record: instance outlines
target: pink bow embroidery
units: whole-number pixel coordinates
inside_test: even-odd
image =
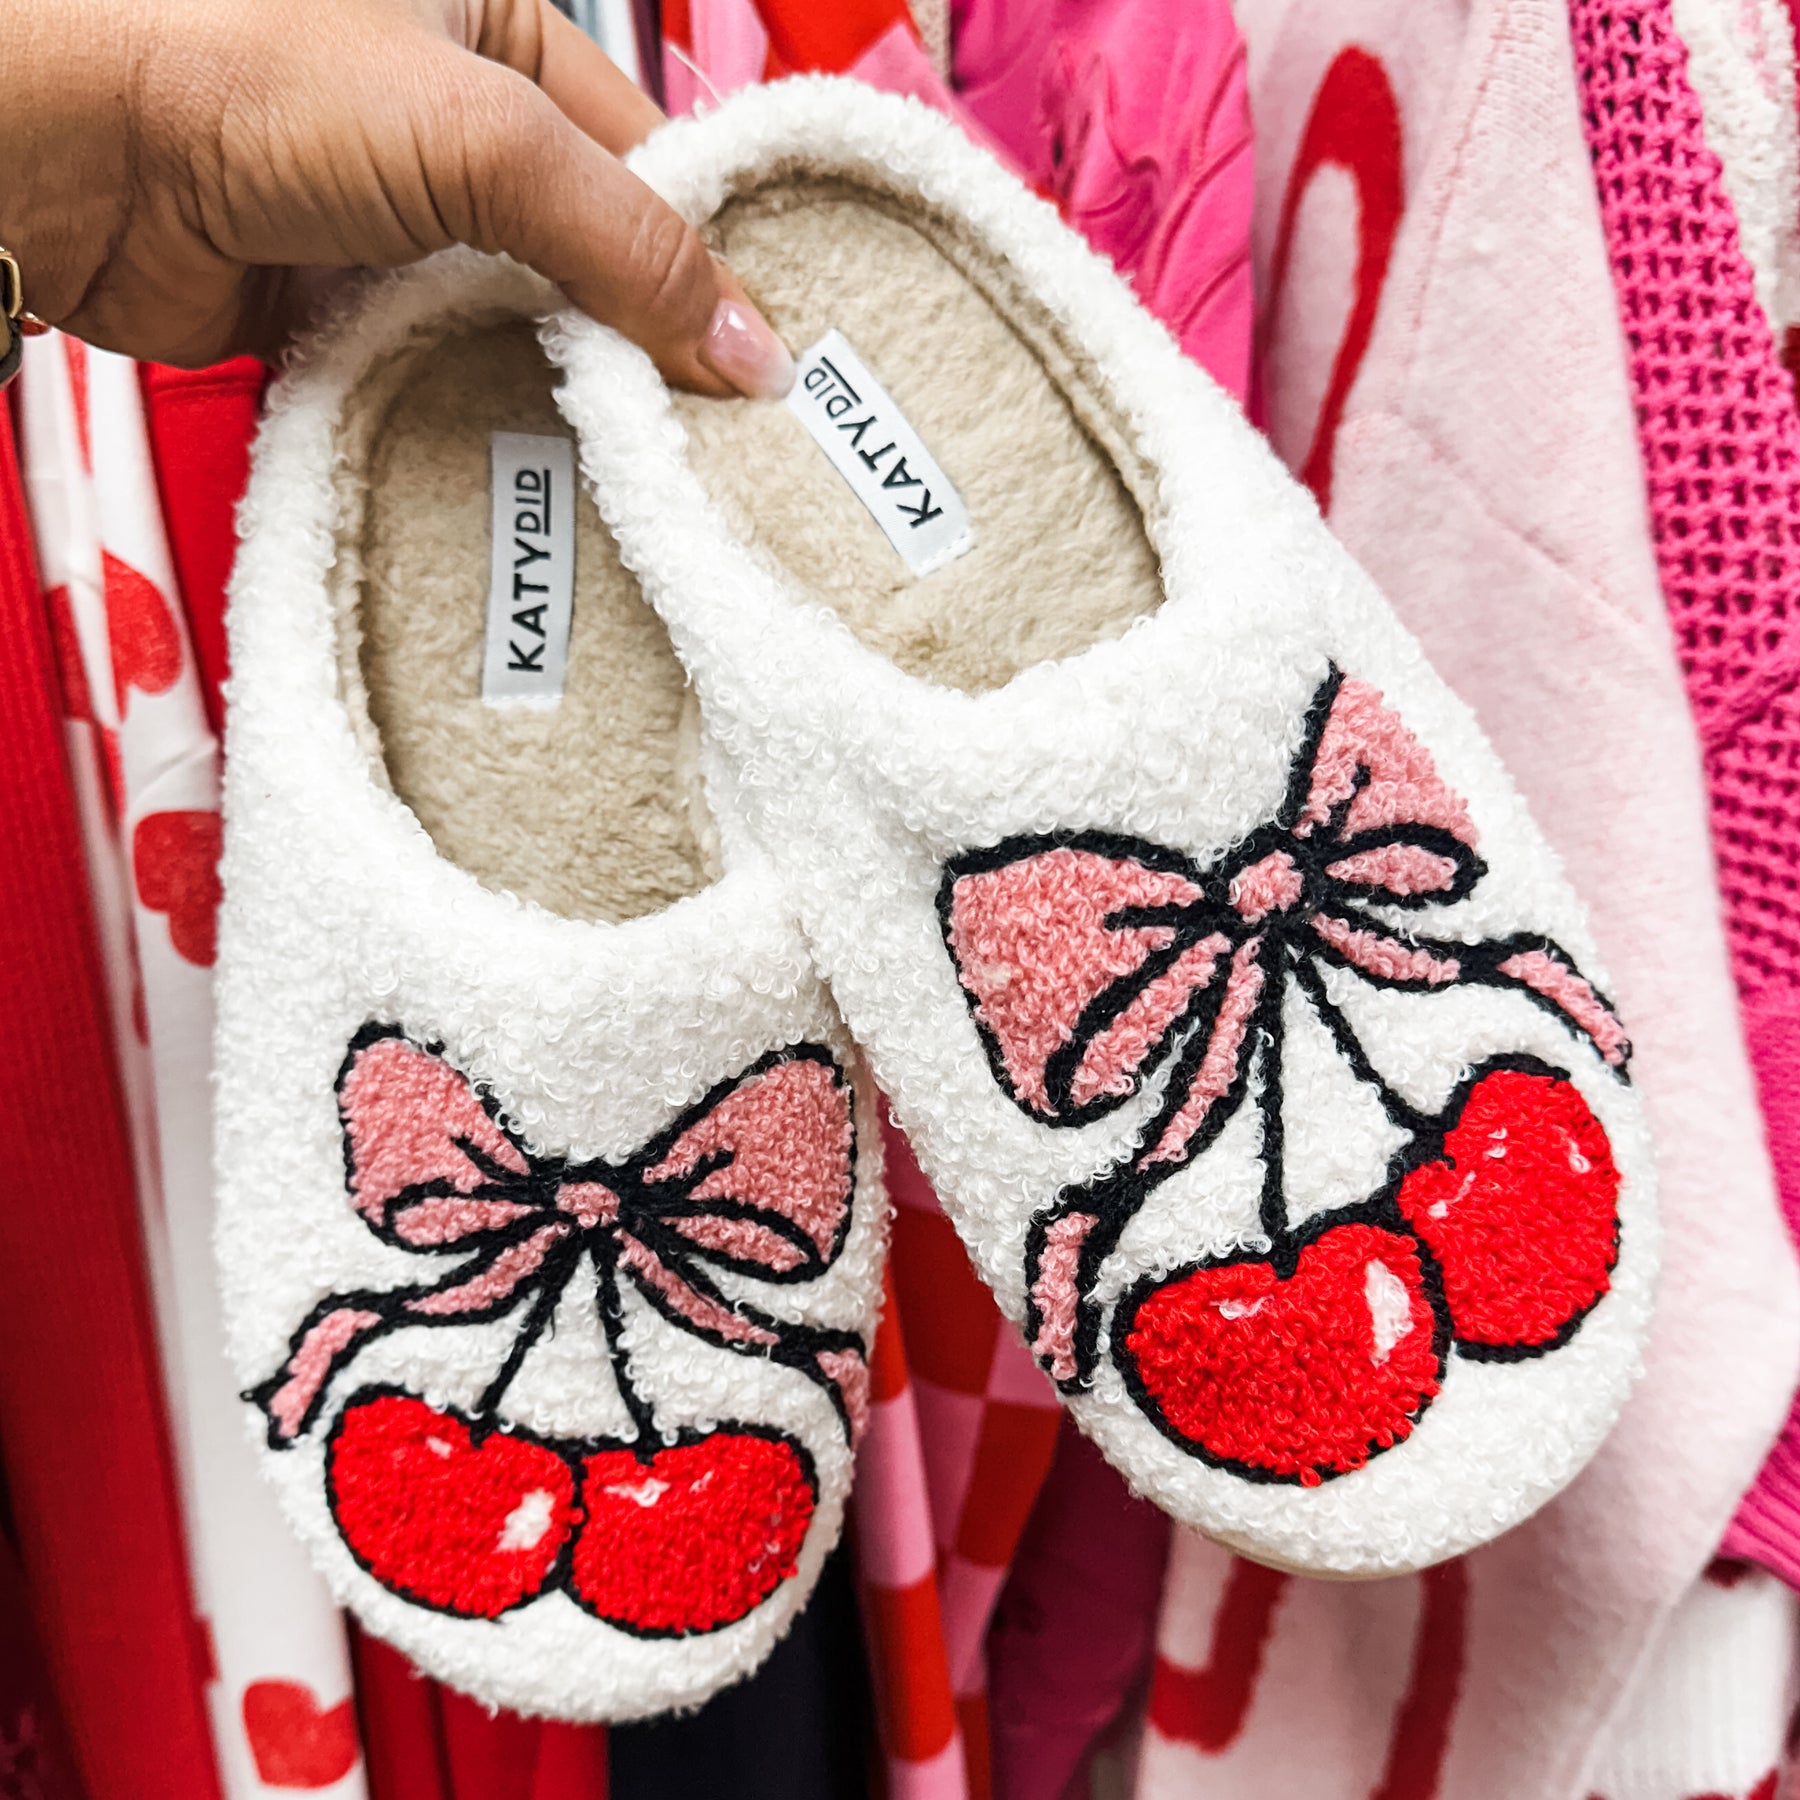
[[[531,1347],[551,1324],[568,1280],[591,1258],[616,1380],[641,1434],[649,1430],[649,1409],[633,1388],[621,1341],[620,1281],[624,1277],[665,1318],[711,1343],[792,1366],[825,1388],[853,1437],[868,1404],[865,1347],[856,1334],[778,1320],[719,1290],[708,1267],[781,1283],[814,1279],[834,1262],[849,1227],[854,1176],[854,1131],[848,1086],[831,1052],[809,1043],[774,1052],[710,1092],[640,1153],[618,1164],[536,1154],[500,1122],[492,1099],[434,1050],[418,1046],[394,1026],[370,1025],[353,1040],[337,1084],[349,1199],[372,1232],[398,1249],[459,1260],[443,1278],[423,1285],[329,1295],[300,1324],[281,1369],[248,1396],[266,1412],[271,1446],[290,1446],[315,1423],[335,1373],[372,1341],[401,1327],[469,1324],[521,1313],[510,1349],[474,1412],[491,1415]]]
[[[1149,1190],[1204,1151],[1243,1101],[1260,1052],[1265,1182],[1262,1227],[1277,1246],[1287,1238],[1279,1164],[1281,994],[1285,975],[1298,981],[1356,1072],[1374,1085],[1391,1117],[1410,1130],[1428,1125],[1385,1084],[1326,993],[1319,966],[1344,966],[1378,986],[1424,992],[1473,983],[1520,992],[1558,1018],[1624,1080],[1631,1047],[1615,1012],[1560,946],[1536,934],[1464,943],[1401,931],[1371,910],[1419,912],[1465,899],[1486,874],[1466,804],[1438,775],[1429,753],[1373,686],[1332,670],[1317,692],[1279,816],[1205,870],[1177,851],[1145,840],[1097,832],[1020,837],[955,858],[945,869],[938,902],[945,939],[997,1081],[1020,1108],[1050,1127],[1079,1127],[1125,1104],[1164,1064],[1170,1065],[1162,1100],[1124,1163],[1065,1194],[1035,1221],[1027,1246],[1028,1338],[1044,1366],[1066,1387],[1086,1384],[1095,1359],[1099,1319],[1087,1296],[1101,1264]]]

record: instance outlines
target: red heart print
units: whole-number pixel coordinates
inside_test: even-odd
[[[123,719],[130,687],[151,695],[168,692],[181,672],[182,639],[170,604],[160,590],[144,574],[107,551],[103,553],[104,593],[108,635],[119,715]]]
[[[1400,1234],[1359,1222],[1328,1228],[1300,1251],[1293,1273],[1284,1279],[1267,1261],[1239,1261],[1202,1267],[1155,1286],[1121,1307],[1123,1364],[1152,1417],[1185,1448],[1255,1479],[1293,1481],[1308,1486],[1361,1467],[1375,1453],[1404,1439],[1439,1387],[1444,1348],[1416,1242]]]
[[[133,872],[140,901],[147,909],[167,915],[170,939],[178,954],[200,967],[211,967],[216,956],[216,917],[221,894],[218,865],[221,843],[221,816],[212,810],[182,810],[149,814],[139,821],[132,836]]]
[[[409,1599],[458,1616],[492,1619],[539,1593],[556,1563],[573,1524],[574,1474],[561,1455],[519,1434],[495,1429],[477,1440],[463,1421],[408,1395],[389,1393],[347,1404],[328,1449],[327,1485],[331,1506],[345,1544],[378,1582]]]
[[[1607,1290],[1619,1243],[1617,1208],[1620,1180],[1605,1132],[1575,1085],[1558,1075],[1500,1068],[1482,1075],[1470,1088],[1437,1158],[1410,1171],[1398,1193],[1400,1211],[1439,1262],[1452,1326],[1460,1344],[1476,1353],[1533,1354],[1559,1345]]]
[[[353,1702],[349,1698],[328,1709],[321,1706],[310,1687],[290,1680],[259,1680],[246,1686],[240,1703],[243,1726],[259,1779],[270,1787],[311,1790],[333,1786],[355,1767],[360,1754]]]
[[[816,1504],[811,1471],[798,1445],[783,1437],[727,1430],[660,1450],[644,1460],[631,1448],[605,1450],[586,1459],[581,1497],[587,1521],[572,1556],[571,1592],[599,1618],[641,1636],[677,1636],[717,1629],[745,1616],[792,1574]]]

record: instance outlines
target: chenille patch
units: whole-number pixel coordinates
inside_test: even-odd
[[[792,1575],[817,1503],[813,1464],[798,1441],[749,1421],[665,1440],[623,1340],[626,1285],[667,1322],[714,1346],[783,1364],[824,1390],[853,1445],[868,1414],[867,1346],[855,1332],[796,1321],[762,1309],[719,1275],[785,1284],[818,1278],[837,1260],[849,1229],[856,1172],[850,1088],[830,1052],[806,1043],[771,1053],[715,1088],[634,1156],[577,1163],[529,1145],[505,1125],[493,1100],[440,1053],[390,1026],[374,1025],[354,1039],[338,1079],[348,1204],[385,1244],[430,1258],[416,1284],[327,1295],[295,1329],[283,1364],[249,1397],[262,1408],[272,1449],[298,1444],[327,1412],[333,1384],[367,1345],[397,1328],[507,1321],[510,1335],[486,1386],[467,1414],[439,1409],[400,1388],[365,1388],[344,1404],[327,1436],[326,1495],[343,1542],[373,1579],[417,1605],[461,1617],[491,1619],[558,1588],[608,1622],[644,1636],[717,1630],[760,1604]],[[555,1440],[520,1430],[500,1410],[506,1391],[577,1276],[596,1282],[608,1361],[595,1378],[614,1381],[634,1431],[625,1441]]]
[[[1172,1436],[1198,1449],[1208,1461],[1260,1478],[1291,1479],[1307,1486],[1363,1466],[1372,1454],[1404,1439],[1439,1386],[1444,1347],[1415,1240],[1370,1225],[1352,1224],[1329,1229],[1300,1251],[1294,1270],[1284,1280],[1267,1261],[1243,1261],[1201,1268],[1154,1288],[1138,1304],[1125,1331],[1125,1345],[1145,1395]]]
[[[803,1448],[784,1434],[731,1426],[659,1447],[542,1439],[512,1426],[476,1428],[463,1416],[394,1390],[366,1390],[347,1404],[329,1440],[327,1497],[345,1545],[374,1580],[416,1604],[460,1617],[491,1619],[557,1589],[609,1624],[640,1637],[682,1636],[718,1630],[746,1616],[792,1576],[817,1503],[812,1466]]]
[[[1470,939],[1446,920],[1435,937],[1411,925],[1470,896],[1488,876],[1474,820],[1423,744],[1375,688],[1332,670],[1316,692],[1278,815],[1207,868],[1170,846],[1102,831],[1021,837],[957,856],[945,868],[938,899],[944,939],[997,1084],[1029,1116],[1051,1128],[1083,1126],[1156,1083],[1159,1096],[1118,1163],[1064,1192],[1032,1222],[1025,1253],[1026,1341],[1065,1392],[1090,1386],[1107,1339],[1130,1392],[1163,1432],[1193,1455],[1256,1480],[1312,1484],[1351,1472],[1406,1438],[1438,1392],[1452,1339],[1470,1358],[1539,1356],[1564,1343],[1606,1291],[1618,1250],[1619,1176],[1605,1132],[1568,1073],[1526,1056],[1497,1056],[1471,1072],[1438,1115],[1419,1112],[1385,1079],[1328,989],[1333,969],[1376,987],[1426,994],[1472,985],[1509,992],[1548,1013],[1612,1080],[1626,1081],[1631,1047],[1613,1008],[1559,944],[1538,935]],[[1367,1199],[1290,1224],[1283,1183],[1284,1005],[1290,982],[1318,1017],[1350,1071],[1373,1092],[1407,1149]],[[1108,1321],[1096,1292],[1102,1268],[1148,1195],[1206,1151],[1242,1107],[1256,1110],[1264,1178],[1259,1223],[1267,1254],[1198,1265],[1136,1284]]]
[[[329,1446],[327,1483],[330,1503],[344,1542],[381,1585],[429,1607],[467,1617],[494,1618],[541,1592],[572,1530],[575,1483],[569,1464],[551,1448],[510,1431],[492,1431],[477,1441],[464,1421],[411,1397],[391,1392],[347,1407]]]
[[[1470,1091],[1438,1157],[1412,1170],[1401,1185],[1397,1202],[1408,1223],[1430,1249],[1442,1272],[1446,1303],[1458,1341],[1473,1351],[1530,1352],[1558,1343],[1607,1291],[1619,1244],[1617,1209],[1620,1180],[1606,1135],[1574,1085],[1550,1075],[1505,1068],[1482,1077]]]
[[[643,1634],[678,1635],[715,1630],[744,1617],[792,1574],[814,1510],[814,1491],[801,1450],[787,1438],[723,1431],[640,1458],[627,1448],[596,1452],[585,1463],[581,1493],[587,1521],[572,1558],[570,1593],[598,1616]]]

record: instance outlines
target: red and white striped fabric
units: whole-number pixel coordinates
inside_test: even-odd
[[[1364,1589],[1296,1579],[1192,1540],[1172,1569],[1140,1772],[1140,1794],[1232,1798],[1303,1792],[1312,1800],[1430,1800],[1442,1791],[1453,1723],[1460,1705],[1504,1704],[1503,1697],[1468,1690],[1471,1573],[1463,1560]],[[1740,1564],[1716,1564],[1676,1607],[1627,1709],[1610,1729],[1585,1785],[1593,1800],[1776,1800],[1788,1722],[1793,1711],[1800,1622],[1793,1594],[1768,1573]]]
[[[1153,1800],[1175,1800],[1202,1793],[1220,1800],[1258,1800],[1265,1795],[1305,1793],[1309,1800],[1431,1800],[1438,1792],[1452,1717],[1462,1691],[1467,1657],[1468,1574],[1461,1559],[1398,1580],[1349,1584],[1300,1579],[1243,1560],[1199,1538],[1183,1534],[1171,1559],[1137,1791]]]
[[[257,1476],[224,1354],[213,1281],[210,1102],[211,976],[218,844],[218,757],[173,576],[134,364],[52,333],[28,344],[21,384],[23,472],[63,683],[67,731],[128,1107],[198,1612],[210,1629],[216,1677],[208,1699],[227,1800],[260,1800],[301,1791],[354,1800],[366,1794],[342,1621]]]

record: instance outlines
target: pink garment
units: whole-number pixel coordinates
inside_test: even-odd
[[[1253,302],[1248,246],[1252,192],[1251,141],[1243,41],[1225,0],[952,0],[954,82],[962,105],[1032,184],[1056,201],[1066,220],[1112,260],[1190,355],[1241,402],[1248,382]]]
[[[1090,1756],[1149,1678],[1155,1617],[1162,1590],[1171,1521],[1148,1502],[1130,1494],[1121,1478],[1065,1415],[1055,1460],[1019,1546],[988,1635],[989,1727],[995,1795],[1004,1800],[1085,1800],[1089,1787],[1082,1777]]]
[[[1330,505],[1330,520],[1493,740],[1588,906],[1657,1146],[1664,1227],[1663,1273],[1644,1377],[1592,1466],[1541,1514],[1477,1554],[1400,1581],[1336,1585],[1268,1575],[1193,1537],[1176,1533],[1137,1800],[1253,1800],[1283,1792],[1321,1800],[1582,1800],[1610,1726],[1703,1568],[1787,1408],[1800,1335],[1794,1266],[1774,1201],[1718,913],[1697,747],[1647,527],[1627,371],[1560,0],[1264,0],[1246,11],[1258,185],[1254,237],[1270,435]]]
[[[1624,7],[1572,0],[1576,56],[1629,358],[1660,573],[1704,747],[1728,936],[1775,1169],[1790,1229],[1800,1235],[1800,817],[1793,772],[1800,761],[1800,639],[1791,622],[1800,589],[1800,418],[1743,250],[1719,162],[1704,140],[1701,110],[1666,0],[1634,0]],[[1800,1403],[1742,1507],[1723,1546],[1728,1554],[1758,1560],[1800,1586]]]

